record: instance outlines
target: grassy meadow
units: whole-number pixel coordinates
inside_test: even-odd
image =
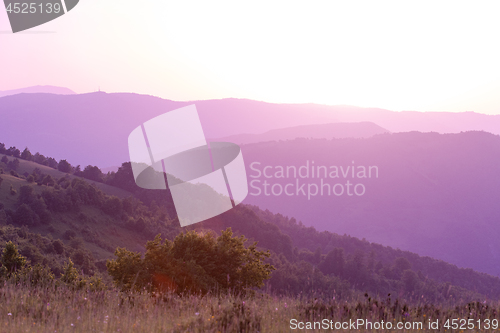
[[[430,306],[423,303],[407,305],[402,302],[388,299],[382,300],[374,300],[366,296],[348,300],[322,299],[320,295],[310,298],[300,297],[273,297],[267,294],[243,297],[228,295],[218,297],[211,295],[204,296],[154,295],[143,293],[125,293],[112,289],[97,291],[76,290],[65,285],[57,285],[41,287],[24,286],[7,283],[0,288],[0,332],[7,332],[265,332],[279,332],[302,331],[312,332],[333,331],[329,329],[291,330],[290,319],[296,319],[303,322],[320,321],[326,318],[335,322],[347,322],[361,318],[375,322],[423,322],[423,330],[402,330],[392,329],[369,330],[362,328],[341,330],[347,332],[417,332],[445,332],[443,325],[448,318],[472,319],[477,327],[478,320],[484,323],[486,319],[498,319],[500,305],[480,302],[466,303],[459,306],[451,305]],[[437,330],[427,330],[429,320],[435,321],[438,318],[441,328]],[[476,328],[472,331],[494,331],[483,328],[480,330]]]

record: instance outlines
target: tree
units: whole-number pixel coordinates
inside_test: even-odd
[[[38,223],[38,221],[44,224],[49,224],[53,218],[47,208],[45,202],[34,194],[34,190],[32,186],[21,186],[19,195],[17,203],[20,206],[24,204],[28,206],[36,215],[34,215],[25,209],[23,208],[24,211],[20,212],[16,211],[16,213],[14,216],[18,224],[23,224]]]
[[[8,159],[7,156],[3,156],[1,160],[0,161],[6,164],[10,161]]]
[[[28,148],[26,147],[21,154],[20,157],[25,160],[31,161],[33,158],[33,156]]]
[[[76,176],[81,177],[83,177],[80,165],[77,165],[74,170],[73,174]]]
[[[11,170],[17,170],[20,164],[19,158],[18,160],[16,157],[13,161],[9,161],[7,165]]]
[[[44,185],[50,186],[54,186],[55,182],[51,175],[47,175],[42,179],[41,183]]]
[[[66,173],[70,173],[72,171],[72,167],[70,163],[69,163],[65,160],[60,160],[57,167],[59,171]]]
[[[132,215],[136,209],[140,204],[140,202],[137,198],[133,197],[130,196],[122,200],[122,202],[123,210],[129,214]]]
[[[361,284],[366,282],[367,276],[367,272],[366,267],[364,264],[364,254],[361,250],[357,249],[355,253],[350,260],[347,261],[344,270],[344,278],[348,279],[351,283],[356,284]]]
[[[25,204],[30,205],[37,199],[34,193],[34,190],[32,186],[29,186],[25,185],[20,187],[19,191],[20,193],[18,199],[18,204]]]
[[[106,213],[112,216],[119,216],[123,210],[123,206],[121,201],[118,197],[114,196],[112,196],[107,199],[103,205],[102,210]]]
[[[38,224],[40,222],[40,218],[38,216],[29,206],[25,204],[21,204],[17,209],[13,215],[12,218],[13,218],[13,222],[19,225],[27,225],[29,226]]]
[[[103,175],[100,169],[96,166],[94,166],[88,165],[83,171],[81,176],[87,179],[99,182],[102,182],[103,178]]]
[[[396,257],[394,264],[394,268],[402,272],[403,271],[411,268],[411,264],[407,258],[402,257],[398,257],[397,259]]]
[[[72,284],[78,281],[79,277],[78,270],[75,268],[73,263],[71,259],[68,259],[68,261],[65,265],[63,269],[63,273],[61,276],[60,280],[66,283],[71,284]]]
[[[335,248],[327,254],[325,259],[320,266],[321,271],[326,275],[333,274],[337,276],[343,276],[345,262],[344,255],[344,250],[341,248]]]
[[[15,147],[10,147],[6,152],[7,155],[12,156],[16,158],[20,157],[20,150]]]
[[[2,183],[3,182],[3,178],[0,177],[0,187]]]
[[[401,280],[402,280],[404,287],[407,292],[412,292],[415,288],[417,284],[419,279],[417,274],[413,271],[409,269],[408,269],[403,272]]]
[[[393,269],[393,275],[395,279],[401,279],[401,277],[404,271],[407,270],[411,269],[411,264],[407,258],[401,257],[399,257],[395,259]]]
[[[57,169],[58,164],[56,160],[54,158],[50,157],[48,158],[47,159],[47,165],[52,168],[55,169]]]
[[[65,283],[69,286],[78,289],[84,288],[86,284],[86,280],[82,277],[80,275],[74,265],[71,259],[68,259],[68,262],[64,265],[63,269],[63,273],[61,275],[60,280]]]
[[[246,240],[244,236],[234,237],[229,227],[217,239],[212,233],[200,234],[193,231],[178,235],[173,242],[168,240],[163,241],[159,235],[152,241],[147,243],[145,256],[142,260],[140,253],[135,253],[119,247],[115,253],[118,258],[107,262],[108,273],[112,276],[115,284],[124,290],[137,289],[147,287],[151,290],[163,292],[168,290],[177,292],[200,293],[204,294],[210,290],[215,291],[231,291],[243,293],[250,288],[261,287],[264,281],[270,277],[270,272],[275,269],[269,264],[263,263],[264,259],[270,256],[270,252],[258,251],[255,243],[247,248],[244,244]]]
[[[62,254],[64,251],[64,247],[63,243],[59,240],[56,240],[52,242],[52,244],[54,249],[57,254]]]
[[[40,285],[51,285],[55,278],[54,275],[49,267],[40,265],[39,263],[34,266],[25,265],[16,275],[16,282],[21,282],[25,284],[29,283],[33,286]]]
[[[138,187],[135,182],[131,166],[131,162],[125,162],[119,167],[118,171],[108,178],[106,182],[110,185],[118,187],[133,193],[137,191]]]
[[[4,275],[10,276],[14,272],[21,269],[26,265],[27,261],[25,257],[19,254],[18,250],[16,245],[10,241],[6,243],[6,244],[1,257],[0,261],[3,272],[3,276]]]
[[[45,156],[37,152],[33,157],[33,161],[37,163],[42,165],[46,165],[46,160]]]
[[[151,273],[144,271],[144,264],[140,253],[129,251],[124,248],[117,248],[115,252],[116,259],[107,262],[106,265],[108,272],[112,277],[116,285],[122,288],[122,290],[138,290],[150,283],[152,278]],[[139,279],[140,274],[140,281]]]
[[[94,260],[91,254],[81,248],[75,250],[71,256],[75,264],[79,266],[85,274],[89,274],[93,273],[94,269],[95,269]],[[82,238],[75,238],[71,241],[74,241]]]

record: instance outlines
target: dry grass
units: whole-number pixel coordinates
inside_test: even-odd
[[[287,297],[272,297],[265,295],[244,298],[228,295],[222,297],[208,296],[203,297],[170,295],[166,297],[157,297],[146,294],[127,294],[114,290],[95,292],[73,290],[65,286],[55,287],[26,287],[7,284],[0,289],[0,332],[212,332],[289,332],[292,317],[301,321],[319,321],[325,318],[337,321],[347,321],[361,318],[373,321],[423,321],[426,328],[428,320],[440,319],[441,324],[448,318],[498,319],[498,305],[478,303],[464,304],[460,306],[437,306],[418,304],[409,307],[399,303],[383,301],[377,302],[363,298],[358,300],[309,300]],[[362,329],[354,332],[368,332]],[[306,330],[310,332],[322,330]]]

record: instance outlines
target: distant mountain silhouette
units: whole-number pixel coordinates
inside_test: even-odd
[[[395,112],[379,109],[370,109],[346,106],[328,106],[312,104],[274,104],[249,100],[229,99],[183,102],[178,102],[151,96],[126,93],[112,93],[97,92],[88,94],[68,95],[42,94],[19,94],[0,98],[0,142],[16,146],[21,149],[27,146],[34,152],[39,151],[58,159],[66,159],[73,164],[90,164],[102,167],[116,166],[129,159],[127,141],[129,133],[140,124],[154,117],[174,109],[193,104],[197,107],[206,137],[212,139],[247,133],[253,134],[264,133],[271,130],[298,126],[324,124],[339,122],[372,122],[391,132],[412,131],[459,132],[469,130],[483,130],[500,135],[500,116],[479,114],[471,112],[461,113],[445,113]]]
[[[366,139],[300,139],[289,141],[259,143],[242,146],[249,182],[259,180],[249,187],[250,193],[244,202],[302,221],[305,225],[342,234],[346,233],[356,237],[448,261],[461,267],[470,268],[500,276],[500,244],[498,240],[500,233],[500,136],[484,132],[467,132],[456,134],[447,134],[411,132],[379,135]],[[282,178],[277,166],[298,168],[309,163],[309,175],[303,167],[302,175],[310,178],[294,177],[293,168],[289,172],[290,178]],[[372,178],[358,178],[359,165],[367,167],[375,165],[378,169],[378,179],[373,168]],[[351,185],[350,192],[354,193],[354,185],[359,183],[364,185],[366,193],[360,196],[347,194],[346,183],[349,179]],[[303,191],[307,194],[309,183],[318,185],[318,194],[309,198],[297,189],[304,184]],[[333,185],[343,183],[344,193],[338,196],[333,194]],[[312,174],[311,166],[327,166],[328,177],[321,171]],[[338,178],[330,178],[331,166],[339,167]],[[326,186],[321,196],[321,180],[318,173],[330,187],[330,196]],[[264,181],[267,181],[267,196],[264,192]],[[286,184],[293,184],[288,187],[288,194],[284,193]],[[354,164],[356,177],[351,177]],[[341,194],[341,187],[337,186],[336,193]],[[311,192],[317,190],[311,184]],[[357,193],[363,193],[360,185]]]
[[[269,141],[288,140],[298,138],[323,138],[327,139],[338,138],[367,138],[377,134],[387,133],[388,131],[373,123],[369,122],[358,122],[354,123],[333,123],[327,124],[305,125],[279,129],[271,130],[262,134],[244,134],[234,135],[216,140],[232,142],[239,144],[244,144]]]
[[[0,97],[8,96],[17,94],[26,93],[46,93],[64,95],[76,94],[75,92],[67,88],[62,87],[50,86],[49,85],[43,86],[37,85],[39,86],[35,86],[23,88],[19,89],[11,90],[0,91]]]

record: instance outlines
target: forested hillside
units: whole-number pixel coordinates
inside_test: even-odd
[[[347,236],[328,232],[317,232],[314,228],[306,227],[294,219],[264,211],[255,206],[240,205],[229,211],[204,222],[184,228],[180,228],[168,191],[139,189],[135,184],[129,163],[124,163],[116,173],[102,174],[97,167],[88,166],[82,171],[65,161],[43,166],[28,158],[24,159],[4,149],[0,164],[0,249],[10,240],[17,244],[21,254],[33,264],[39,263],[48,266],[56,276],[60,275],[67,259],[72,259],[78,269],[89,276],[97,272],[107,275],[106,260],[114,258],[115,247],[124,247],[133,251],[145,252],[146,241],[154,239],[155,235],[171,241],[184,231],[213,232],[220,235],[221,231],[231,228],[235,235],[244,235],[250,244],[256,241],[259,249],[271,251],[267,262],[275,267],[262,290],[277,294],[332,296],[342,298],[365,292],[383,297],[389,293],[411,301],[435,301],[500,299],[500,279],[468,269],[461,269],[451,264]]]
[[[494,275],[500,276],[500,245],[498,241],[500,208],[497,201],[500,196],[500,180],[498,173],[500,162],[500,136],[485,132],[475,131],[453,134],[425,133],[416,132],[384,134],[365,139],[301,139],[250,144],[242,146],[242,152],[246,162],[249,181],[249,194],[245,202],[301,221],[307,226],[313,226],[318,230],[348,235],[443,260],[464,267]],[[302,175],[294,174],[293,170],[302,170]],[[284,186],[288,186],[288,195],[284,193]]]

